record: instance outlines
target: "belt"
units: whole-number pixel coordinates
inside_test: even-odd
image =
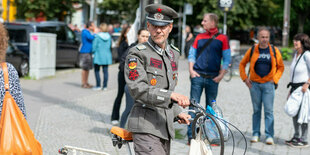
[[[211,78],[215,78],[217,76],[213,75],[209,75],[203,74],[200,73],[199,75],[204,78],[209,78],[210,79]]]
[[[298,83],[294,83],[290,82],[287,86],[288,89],[291,85],[292,88],[296,88],[303,85],[305,82]],[[309,86],[309,88],[310,88],[310,87]]]

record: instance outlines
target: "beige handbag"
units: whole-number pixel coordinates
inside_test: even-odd
[[[201,134],[202,134],[201,130],[200,130],[195,139],[191,139],[191,143],[190,148],[189,155],[212,155],[212,151],[211,150],[210,145],[206,139],[206,142],[201,139]]]

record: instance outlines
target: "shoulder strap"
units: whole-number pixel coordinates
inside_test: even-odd
[[[5,62],[1,63],[1,64],[4,76],[4,82],[5,90],[8,91],[9,90],[9,86],[8,73],[7,64]]]
[[[203,46],[199,52],[196,58],[197,60],[207,46],[211,44],[210,43],[221,33],[215,33],[217,34],[213,35],[213,37],[208,40]]]
[[[273,45],[271,45],[273,52],[276,62],[276,68],[277,66],[277,58],[275,48]]]
[[[251,58],[253,54],[255,47],[255,46],[254,44],[251,48],[250,56],[249,61],[251,65],[251,59]],[[250,70],[250,67],[252,66],[249,66],[247,77],[248,76],[249,79]]]

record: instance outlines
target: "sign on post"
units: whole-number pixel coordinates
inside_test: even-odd
[[[221,10],[226,11],[224,12],[230,11],[233,6],[233,0],[219,0],[218,3],[219,6]]]
[[[219,0],[218,3],[219,7],[223,12],[224,10],[224,19],[223,34],[227,35],[226,34],[227,28],[226,19],[227,15],[225,14],[229,11],[230,11],[233,6],[233,0]]]
[[[187,15],[192,15],[193,11],[193,6],[191,4],[187,3],[185,3],[185,7],[183,8],[185,8],[184,13]]]

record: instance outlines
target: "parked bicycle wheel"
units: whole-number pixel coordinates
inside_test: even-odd
[[[202,113],[198,113],[194,119],[192,123],[192,136],[195,140],[197,133],[198,135],[199,130],[202,130],[202,134],[203,132],[201,139],[207,139],[211,145],[213,141],[210,141],[211,139],[211,136],[208,137],[208,133],[212,132],[218,134],[219,138],[219,140],[214,142],[219,143],[220,147],[220,155],[223,155],[224,153],[224,137],[220,126],[216,120],[215,117],[207,113],[206,114],[206,115]],[[211,126],[206,126],[206,121],[209,121],[214,124],[215,129],[214,131],[210,131],[209,128]],[[213,140],[214,140],[214,136],[212,139]]]

